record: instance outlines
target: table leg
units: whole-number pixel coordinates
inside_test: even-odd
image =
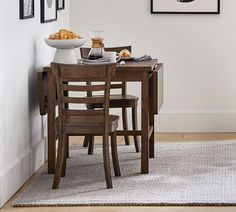
[[[69,138],[67,135],[66,144],[66,158],[69,158],[70,157],[69,150]],[[67,96],[69,96],[69,92],[68,91],[64,91],[64,95]],[[69,109],[69,104],[67,103],[63,106],[65,106],[65,109]],[[66,84],[68,84],[67,82]]]
[[[154,115],[154,111],[153,98],[154,93],[153,88],[153,82],[154,84],[153,78],[154,80],[153,75],[152,75],[149,81],[149,123],[151,127],[152,125],[153,129],[153,130],[149,140],[149,158],[153,158],[155,157],[155,153],[154,146],[155,148],[154,137],[155,126],[154,117],[155,119]]]
[[[141,173],[146,174],[150,173],[149,172],[149,73],[147,72],[143,72],[142,74],[142,78],[141,97],[141,105],[142,103],[141,110],[142,115],[141,122],[142,135],[141,138]]]
[[[56,149],[56,144],[55,125],[55,105],[56,93],[55,89],[54,80],[51,72],[49,72],[48,75],[48,174],[54,174],[55,172],[55,167]]]

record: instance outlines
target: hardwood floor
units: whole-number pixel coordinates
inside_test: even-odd
[[[38,172],[34,174],[31,178],[12,198],[1,210],[1,212],[34,212],[123,212],[121,211],[130,212],[190,212],[224,212],[236,212],[236,207],[64,207],[58,208],[60,207],[55,207],[47,208],[49,207],[39,208],[14,208],[10,206],[12,202],[22,190],[23,190],[42,173],[43,170],[46,170],[46,165],[44,165]],[[206,141],[219,142],[227,140],[236,140],[236,133],[159,133],[155,135],[155,141],[168,142],[176,142],[197,141]],[[70,143],[78,143],[82,144],[83,140],[82,138],[74,137],[70,137]],[[118,138],[118,143],[123,142],[123,138]],[[97,138],[97,142],[101,141],[101,138]]]

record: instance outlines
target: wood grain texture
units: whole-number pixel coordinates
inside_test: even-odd
[[[54,166],[55,162],[55,149],[54,151],[49,148],[54,148],[55,148],[55,141],[56,137],[55,132],[52,132],[53,128],[55,131],[55,107],[58,102],[57,100],[51,98],[56,98],[55,93],[53,94],[52,92],[54,88],[54,92],[55,90],[54,83],[50,78],[50,74],[51,70],[50,66],[46,66],[43,71],[45,76],[43,79],[47,86],[46,87],[45,94],[50,93],[50,95],[47,95],[47,101],[51,103],[50,104],[49,108],[47,105],[48,113],[51,113],[48,117],[48,121],[49,125],[47,125],[52,127],[48,127],[49,132],[48,133],[48,139],[49,147],[48,153],[49,159],[49,165],[48,167],[49,173],[53,173],[54,168],[50,166]],[[158,68],[157,64],[158,60],[154,59],[153,60],[141,62],[127,62],[125,66],[116,65],[116,75],[112,75],[112,81],[122,81],[131,82],[136,81],[141,82],[142,80],[143,73],[152,74],[154,69]],[[68,77],[65,81],[68,82],[68,80],[77,81],[73,78],[72,74],[69,79]],[[84,80],[88,79],[86,75],[82,80]],[[145,123],[147,126],[149,123],[147,120]],[[149,127],[144,125],[141,126],[145,126],[146,129],[149,129]],[[133,135],[138,135],[135,130],[135,132]],[[49,92],[48,88],[52,88]],[[127,131],[125,131],[123,135],[125,135]],[[149,151],[146,147],[145,151]],[[65,66],[65,70],[67,68],[66,64]],[[147,101],[149,100],[145,97]],[[84,71],[87,68],[85,67]],[[148,95],[148,92],[145,93]],[[54,108],[51,106],[54,105]],[[145,155],[147,156],[146,152]]]
[[[127,85],[126,80],[124,80],[120,82],[115,84],[111,82],[111,89],[120,89],[120,94],[118,95],[111,95],[110,98],[110,108],[121,108],[122,112],[122,122],[124,131],[128,130],[128,119],[127,108],[132,108],[137,107],[138,97],[130,95],[127,95]],[[105,51],[110,52],[108,51],[113,51],[117,53],[121,52],[123,49],[127,49],[130,52],[132,52],[132,47],[130,46],[118,46],[120,47],[115,47],[105,48]],[[81,58],[88,58],[89,52],[90,52],[90,48],[80,48]],[[89,103],[88,108],[101,108],[103,104],[90,104]],[[134,135],[134,142],[136,150],[137,151],[139,151],[138,146],[139,146],[138,142],[138,138]],[[130,145],[130,137],[124,134],[125,142],[126,145]],[[133,113],[133,119],[135,119],[135,121],[136,125],[133,124],[134,127],[137,127],[137,113]],[[82,146],[87,146],[87,142],[93,142],[88,140],[87,136],[84,141],[84,145]],[[90,92],[88,92],[88,96],[90,96],[93,94]]]
[[[142,89],[141,98],[142,103],[141,110],[142,117],[141,118],[142,126],[141,145],[141,173],[146,174],[150,173],[149,172],[149,73],[147,72],[142,72],[142,78],[141,85]]]
[[[114,75],[116,68],[115,64],[89,66],[73,65],[68,65],[52,63],[51,65],[52,69],[51,74],[53,75],[57,93],[58,101],[58,131],[59,133],[57,161],[53,184],[52,188],[55,189],[59,188],[60,178],[65,176],[66,168],[66,163],[68,156],[68,135],[103,135],[103,150],[104,170],[107,188],[112,188],[112,182],[110,166],[109,151],[109,135],[112,135],[114,143],[113,145],[113,150],[117,148],[116,145],[115,132],[118,126],[118,116],[113,116],[109,115],[110,90],[111,76]],[[103,108],[98,111],[90,109],[81,111],[79,108],[76,114],[76,109],[70,109],[70,104],[74,103],[78,106],[82,104],[103,103]],[[96,97],[90,96],[83,97],[79,96],[81,92],[86,92],[91,91],[91,89],[100,90],[104,92],[104,96]],[[99,80],[103,81],[103,86],[88,84],[90,85],[83,85],[81,91],[81,85],[70,85],[71,82],[82,82],[86,84],[87,81],[91,81],[91,79]],[[119,167],[117,151],[113,151],[113,159],[116,171],[117,171]],[[94,142],[89,144],[89,154],[92,154]],[[76,97],[70,97],[70,91],[77,92]],[[84,82],[80,79],[85,79]],[[72,81],[68,81],[69,78]],[[54,109],[55,111],[55,104]]]
[[[55,168],[56,148],[56,135],[55,128],[56,124],[55,123],[56,115],[55,111],[56,99],[56,91],[54,82],[54,78],[52,72],[48,72],[48,103],[47,107],[48,113],[48,154],[48,173],[50,174],[54,174],[55,172]],[[48,68],[45,69],[48,71]]]

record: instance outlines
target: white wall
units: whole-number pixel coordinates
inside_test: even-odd
[[[40,24],[40,1],[35,0],[35,18],[27,20],[19,20],[19,1],[13,0],[1,1],[0,14],[0,98],[1,96],[0,116],[0,208],[20,187],[44,162],[46,157],[45,154],[45,120],[39,114],[37,94],[36,73],[52,60],[54,50],[46,46],[43,39],[60,28],[69,27],[69,2],[66,2],[66,10],[58,12],[58,21],[46,24]]]
[[[99,29],[105,30],[105,43],[107,46],[112,45],[133,44],[135,56],[147,53],[165,63],[165,102],[163,106],[162,111],[158,118],[158,125],[157,130],[162,131],[191,131],[195,132],[200,131],[226,131],[230,132],[236,130],[236,68],[235,64],[236,52],[236,15],[235,11],[236,5],[236,0],[221,0],[221,15],[150,15],[150,0],[108,0],[71,0],[71,28],[87,37],[88,30]],[[130,86],[130,92],[138,94],[137,84]]]

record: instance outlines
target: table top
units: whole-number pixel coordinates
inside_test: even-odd
[[[155,59],[147,61],[139,62],[130,61],[132,62],[126,62],[125,66],[121,66],[117,64],[116,74],[112,79],[112,81],[115,81],[119,82],[123,81],[128,82],[138,82],[142,81],[142,75],[145,74],[153,74],[158,72],[161,75],[157,78],[159,79],[161,83],[160,82],[161,87],[163,83],[163,64],[158,64],[158,60],[156,59]],[[38,91],[40,91],[39,97],[40,99],[40,114],[43,115],[47,114],[47,102],[48,90],[51,89],[47,87],[49,86],[48,82],[52,80],[53,78],[51,74],[51,70],[50,65],[49,65],[45,67],[44,66],[43,71],[39,71],[37,74],[37,79]]]
[[[158,63],[158,60],[156,59],[151,59],[153,60],[148,60],[140,62],[132,61],[127,61],[124,66],[121,66],[118,62],[117,67],[117,71],[121,70],[123,71],[127,69],[127,70],[132,71],[150,71],[154,70]]]
[[[153,71],[156,67],[158,63],[158,60],[156,59],[151,59],[153,60],[141,61],[143,62],[131,61],[127,61],[124,66],[121,66],[118,62],[117,65],[117,71],[136,71],[134,72],[141,71]],[[50,65],[47,65],[44,70],[44,72],[46,72],[50,70],[46,68],[50,68]],[[80,65],[79,63],[78,65]]]

